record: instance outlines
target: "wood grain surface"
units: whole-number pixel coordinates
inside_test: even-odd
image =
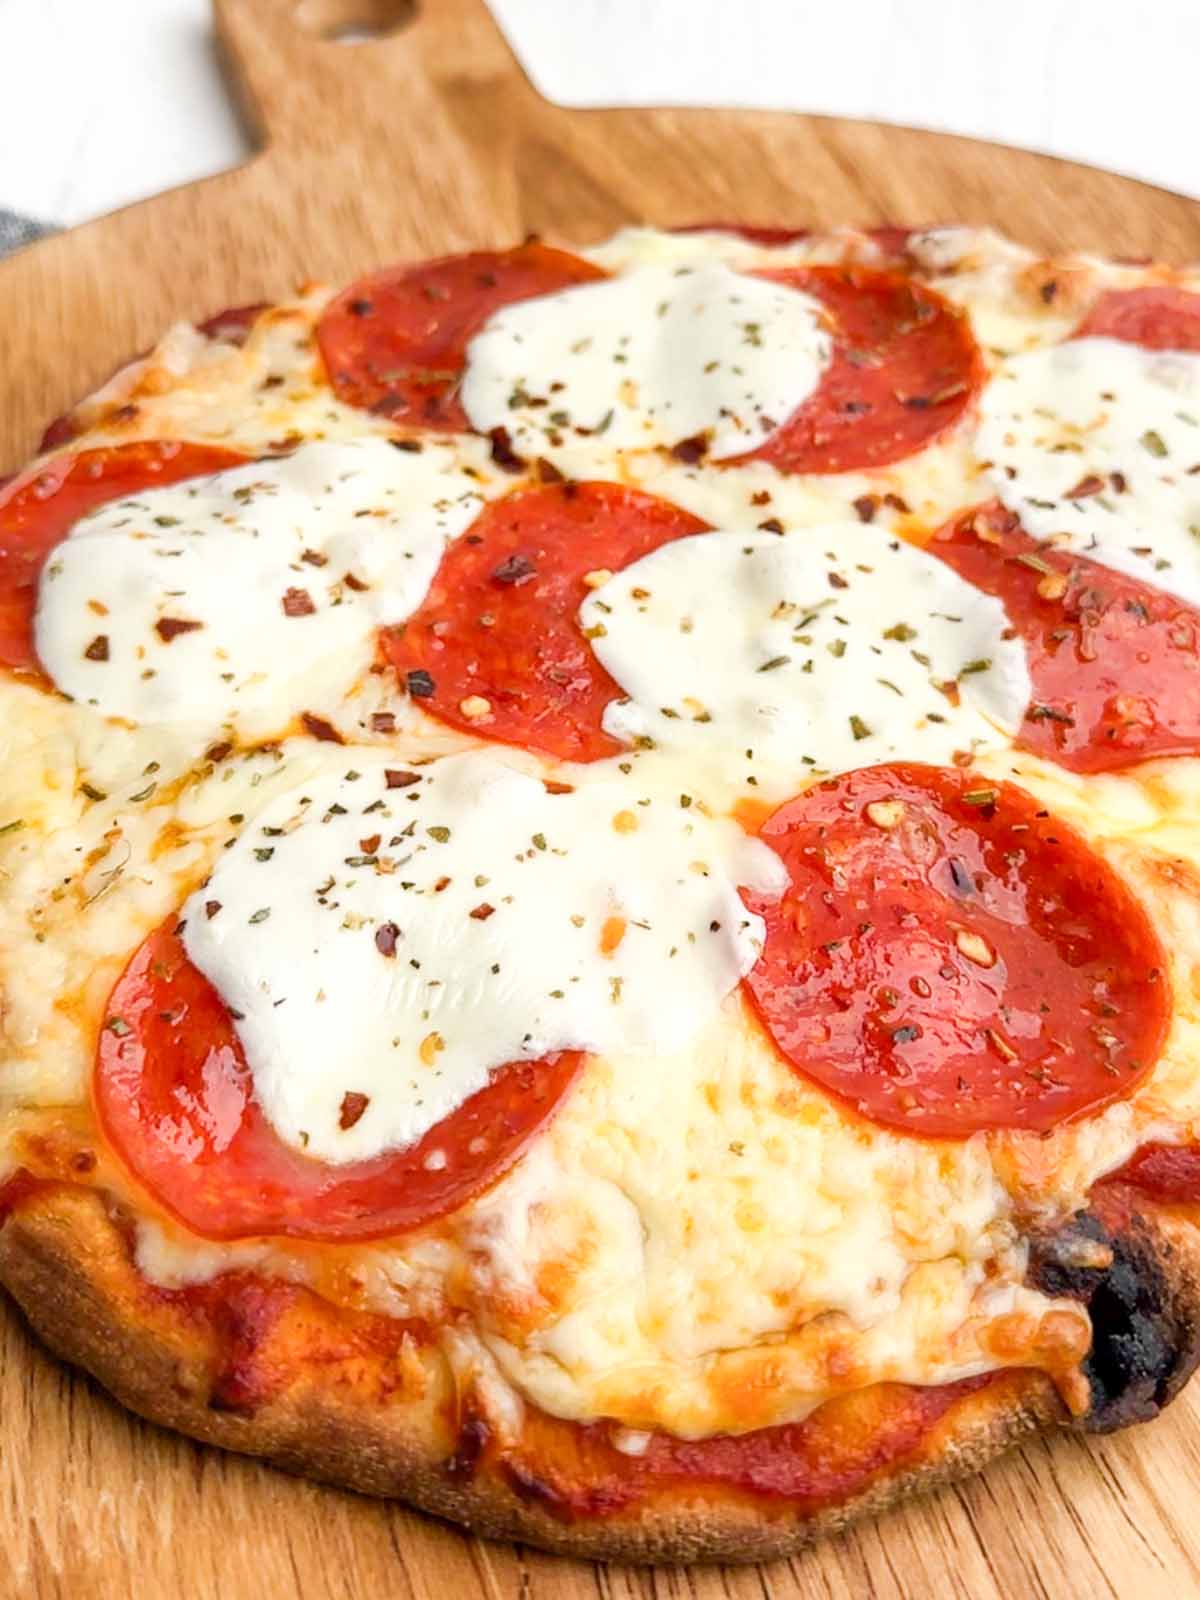
[[[584,242],[632,219],[669,223],[715,218],[803,225],[958,220],[993,224],[1046,251],[1078,247],[1183,261],[1200,258],[1200,206],[1124,178],[993,145],[861,123],[757,113],[678,111],[565,112],[542,102],[523,77],[480,0],[431,0],[389,38],[338,44],[323,35],[346,24],[388,25],[415,10],[403,0],[214,0],[231,76],[263,145],[249,165],[46,240],[1,264],[0,471],[20,463],[47,420],[177,318],[278,294],[305,277],[345,278],[388,259],[513,240],[532,230]],[[650,1571],[572,1562],[472,1539],[403,1510],[312,1486],[158,1431],[129,1416],[34,1347],[12,1307],[0,1302],[0,1596],[220,1600],[302,1593],[306,1600],[719,1600],[888,1600],[950,1596],[971,1600],[1154,1600],[1200,1593],[1200,1394],[1186,1395],[1159,1423],[1107,1440],[1054,1439],[1028,1445],[974,1480],[772,1567]]]

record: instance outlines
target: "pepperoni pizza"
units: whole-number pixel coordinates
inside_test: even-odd
[[[0,1279],[46,1342],[148,1418],[286,1467],[564,1551],[649,1558],[762,1557],[983,1461],[1034,1427],[1112,1428],[1156,1415],[1200,1356],[1200,274],[1082,257],[1044,261],[990,233],[962,228],[809,234],[712,226],[671,233],[635,228],[581,253],[540,243],[384,270],[353,284],[180,326],[47,430],[39,457],[0,490]]]

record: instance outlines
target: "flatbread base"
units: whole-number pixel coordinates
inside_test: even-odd
[[[1073,1422],[1048,1376],[1034,1371],[1011,1372],[952,1406],[913,1453],[858,1494],[814,1515],[800,1516],[785,1502],[754,1498],[722,1488],[666,1485],[635,1505],[609,1514],[564,1520],[525,1498],[485,1462],[467,1478],[446,1470],[455,1444],[439,1415],[437,1387],[381,1405],[335,1363],[306,1367],[281,1393],[245,1415],[214,1402],[213,1346],[203,1327],[146,1312],[146,1286],[131,1259],[130,1234],[95,1190],[59,1185],[35,1190],[17,1203],[0,1232],[0,1279],[51,1351],[90,1373],[122,1404],[151,1421],[224,1448],[259,1456],[291,1472],[370,1495],[394,1498],[492,1537],[515,1539],[574,1556],[645,1562],[764,1560],[797,1552],[820,1536],[922,1491],[974,1473],[1000,1452],[1034,1431],[1070,1426],[1105,1430],[1156,1414],[1178,1391],[1200,1358],[1200,1258],[1194,1230],[1183,1216],[1142,1206],[1118,1190],[1034,1254],[1033,1274],[1057,1275],[1056,1292],[1076,1293],[1110,1320],[1099,1322],[1090,1366],[1094,1406]],[[1106,1271],[1078,1266],[1079,1233],[1112,1246],[1113,1264]]]

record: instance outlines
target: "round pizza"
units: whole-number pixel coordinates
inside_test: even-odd
[[[1200,272],[1078,255],[1050,261],[976,228],[793,233],[713,226],[669,233],[635,227],[582,252],[539,243],[409,265],[177,328],[47,431],[40,456],[0,490],[0,1279],[45,1341],[145,1417],[287,1468],[559,1550],[634,1558],[763,1557],[982,1462],[1032,1428],[1109,1429],[1155,1416],[1188,1378],[1200,1340]]]

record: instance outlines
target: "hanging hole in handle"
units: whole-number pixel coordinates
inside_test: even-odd
[[[374,41],[397,33],[411,24],[418,14],[418,0],[301,0],[294,10],[295,20],[301,27],[321,40],[343,44],[355,44]]]

